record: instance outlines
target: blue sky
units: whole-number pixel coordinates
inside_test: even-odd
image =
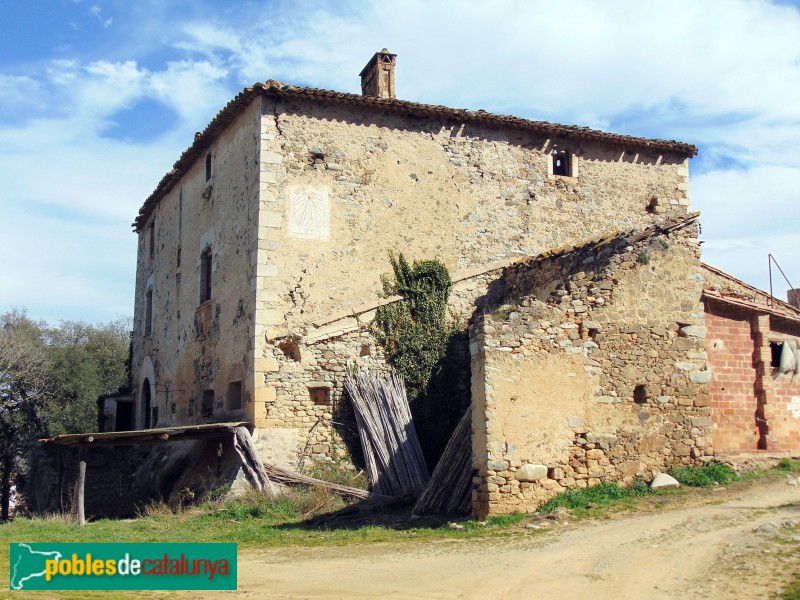
[[[800,281],[800,2],[755,0],[645,2],[572,0],[568,2],[491,0],[286,2],[186,1],[0,0],[0,215],[0,233],[9,257],[0,268],[0,311],[24,306],[35,319],[104,321],[132,314],[136,240],[129,227],[141,204],[197,132],[244,86],[267,79],[358,93],[358,73],[370,55],[384,46],[398,54],[397,89],[399,98],[587,126],[633,135],[685,141],[698,145],[701,154],[691,161],[693,209],[702,210],[704,260],[754,285],[768,287],[767,254],[774,254],[795,286]],[[779,282],[775,294],[784,297],[786,285]]]

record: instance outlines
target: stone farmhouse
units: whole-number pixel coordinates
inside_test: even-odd
[[[690,213],[689,161],[698,151],[691,144],[626,136],[589,129],[398,100],[395,96],[395,55],[383,49],[361,71],[362,95],[287,85],[271,80],[244,89],[200,132],[144,203],[132,225],[138,238],[133,356],[134,400],[106,408],[107,422],[122,430],[229,421],[248,421],[265,460],[297,466],[299,460],[338,460],[348,456],[334,422],[343,404],[343,377],[349,362],[385,369],[382,351],[367,327],[382,299],[380,275],[389,271],[388,252],[403,253],[410,259],[441,258],[454,278],[451,312],[469,326],[466,378],[471,387],[475,481],[473,508],[478,515],[529,509],[563,489],[650,476],[675,464],[711,460],[716,450],[800,449],[800,391],[795,374],[777,372],[778,346],[800,337],[800,311],[701,263],[696,214]]]

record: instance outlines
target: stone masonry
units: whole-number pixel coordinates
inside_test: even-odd
[[[705,333],[697,236],[693,217],[665,229],[653,227],[641,233],[617,234],[520,262],[505,270],[503,305],[476,317],[471,325],[473,364],[473,450],[477,473],[472,507],[479,519],[489,514],[535,510],[542,502],[562,491],[616,480],[626,485],[638,477],[648,480],[675,464],[695,464],[712,459],[708,360],[704,346]]]

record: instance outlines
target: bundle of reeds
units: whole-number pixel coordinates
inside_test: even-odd
[[[473,467],[471,433],[471,417],[472,411],[468,408],[456,427],[426,487],[417,500],[412,510],[412,514],[443,514],[460,515],[468,513],[471,507],[472,480],[474,471]]]
[[[407,399],[403,378],[393,371],[387,378],[356,369],[347,376],[345,388],[351,398],[366,464],[368,477],[376,493],[391,496],[418,496],[429,482],[429,475],[413,422]]]

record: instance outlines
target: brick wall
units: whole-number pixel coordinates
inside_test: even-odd
[[[713,427],[712,431],[713,445],[717,452],[758,450],[761,434],[756,417],[758,402],[756,391],[757,370],[754,360],[754,343],[749,312],[714,304],[706,303],[707,349],[712,374],[711,385],[711,399]]]
[[[793,373],[780,374],[777,368],[769,368],[767,380],[771,383],[767,398],[765,409],[771,449],[775,451],[795,451],[800,449],[800,375]],[[771,317],[767,343],[771,341],[777,342],[787,339],[792,339],[800,343],[800,324],[795,323],[775,317]]]

